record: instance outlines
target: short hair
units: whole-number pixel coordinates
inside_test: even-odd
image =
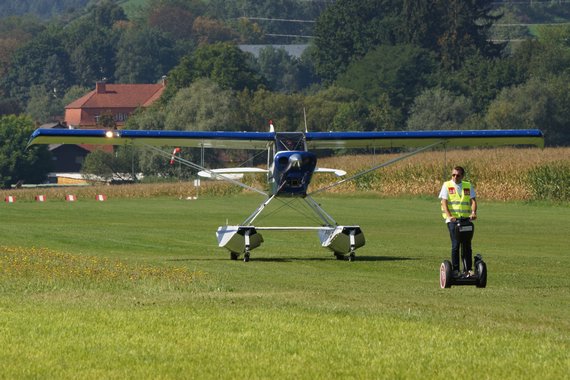
[[[458,171],[460,172],[462,176],[466,173],[465,172],[464,168],[460,166],[455,166],[453,170]]]

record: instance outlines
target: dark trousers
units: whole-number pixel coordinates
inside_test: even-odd
[[[472,249],[471,242],[474,232],[474,225],[468,220],[463,220],[460,222],[451,222],[447,224],[451,240],[451,254],[452,270],[460,270],[459,263],[459,251],[461,246],[461,255],[464,270],[468,271],[472,269]],[[459,226],[472,226],[472,231],[460,232]]]

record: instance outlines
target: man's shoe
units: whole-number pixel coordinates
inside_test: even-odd
[[[473,277],[474,277],[475,274],[473,270],[469,270],[464,272],[464,277],[468,278]]]

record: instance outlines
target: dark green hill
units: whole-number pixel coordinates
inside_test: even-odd
[[[31,14],[43,19],[49,19],[62,13],[74,12],[88,5],[93,1],[91,0],[4,0],[0,2],[0,14],[2,17],[17,16],[27,14]]]

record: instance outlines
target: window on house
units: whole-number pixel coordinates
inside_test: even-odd
[[[124,113],[119,113],[114,116],[115,121],[122,122],[126,121],[128,117],[128,114]]]

